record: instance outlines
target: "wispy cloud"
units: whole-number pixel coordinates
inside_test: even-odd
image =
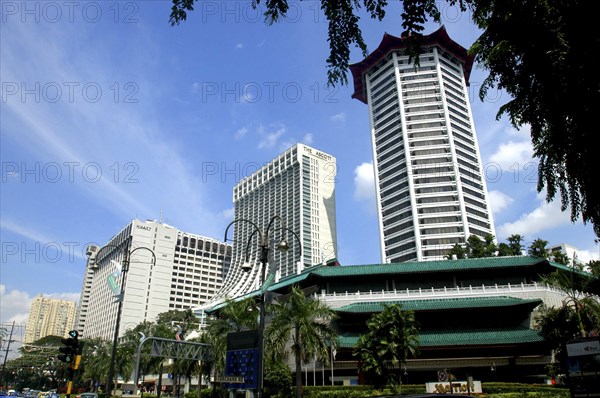
[[[334,115],[330,117],[330,119],[332,122],[341,124],[345,122],[346,120],[346,115],[344,112],[340,112],[340,113]]]
[[[135,68],[140,71],[128,92],[124,90],[124,83],[116,85],[114,77],[123,73],[118,64],[111,61],[96,63],[97,53],[110,52],[104,48],[95,48],[93,55],[86,56],[85,52],[73,63],[69,54],[72,47],[86,48],[85,37],[67,39],[69,32],[58,32],[62,39],[52,40],[52,46],[38,39],[42,32],[32,33],[25,24],[17,25],[15,33],[3,39],[3,53],[12,53],[14,57],[3,57],[3,80],[11,82],[77,82],[80,88],[86,81],[101,89],[103,95],[96,103],[77,96],[71,101],[65,98],[61,101],[23,101],[19,98],[9,98],[4,104],[3,118],[6,122],[3,132],[39,159],[55,159],[80,165],[98,164],[102,175],[97,181],[76,183],[74,187],[108,210],[129,218],[138,215],[149,217],[156,214],[160,208],[166,208],[171,219],[176,219],[180,228],[195,225],[212,225],[206,221],[219,218],[218,212],[207,209],[203,186],[193,167],[182,153],[182,145],[160,127],[161,121],[157,119],[155,98],[160,98],[161,84],[151,84],[150,71],[155,57],[152,53],[134,62],[147,63],[147,68]],[[151,35],[144,36],[139,46],[153,49]],[[18,61],[43,56],[44,64],[26,63]],[[190,205],[184,209],[178,202],[183,196]],[[124,102],[127,93],[135,93],[130,103]],[[160,189],[154,185],[154,181],[164,181]],[[192,83],[191,90],[198,89],[198,83]],[[127,181],[123,180],[128,176],[134,176]],[[116,101],[117,87],[120,95]]]
[[[313,144],[314,138],[313,134],[312,133],[308,133],[306,134],[305,134],[301,142],[305,144],[305,145],[309,145],[309,146]]]
[[[234,134],[234,139],[236,140],[240,140],[244,138],[248,132],[249,130],[245,127],[238,129]]]
[[[19,225],[4,218],[0,220],[0,228],[6,231],[16,234],[32,241],[43,242],[49,242],[54,241],[36,230],[29,228],[25,227],[22,223]]]
[[[222,213],[221,213],[224,218],[228,220],[233,220],[235,212],[235,208],[231,207],[233,208],[229,208],[222,211]]]
[[[260,140],[258,145],[258,149],[270,149],[276,147],[280,138],[286,133],[287,129],[284,125],[278,123],[273,125],[268,128],[261,124],[258,129],[258,133],[260,137]]]

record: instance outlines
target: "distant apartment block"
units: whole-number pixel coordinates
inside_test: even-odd
[[[229,269],[232,247],[215,239],[181,231],[176,228],[160,222],[134,220],[106,243],[105,248],[93,247],[88,248],[88,252],[95,261],[87,263],[79,310],[77,328],[86,338],[99,337],[109,339],[113,336],[118,306],[114,293],[108,286],[107,279],[111,274],[120,284],[121,276],[115,274],[119,263],[122,267],[125,252],[131,253],[128,271],[126,275],[119,335],[145,321],[154,321],[159,314],[171,310],[183,310],[203,304],[221,288],[223,280]],[[154,264],[152,251],[157,259]]]
[[[74,328],[77,304],[73,301],[69,301],[44,297],[42,295],[35,297],[31,305],[28,319],[25,330],[24,343],[32,343],[37,340],[47,336],[66,336],[68,332]]]

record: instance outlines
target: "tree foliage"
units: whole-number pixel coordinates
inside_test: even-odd
[[[288,346],[295,362],[296,382],[296,397],[300,398],[302,377],[301,363],[318,359],[325,363],[329,362],[329,350],[334,347],[337,335],[330,322],[335,318],[335,312],[326,305],[318,300],[307,297],[302,289],[294,286],[285,300],[271,304],[268,311],[272,321],[264,333],[269,349],[284,352]]]
[[[538,191],[546,189],[548,202],[558,195],[561,200],[563,212],[570,206],[572,220],[579,218],[594,225],[596,234],[600,236],[600,192],[595,188],[596,150],[588,143],[595,142],[594,123],[600,99],[600,80],[594,60],[594,55],[600,47],[600,35],[594,24],[597,4],[581,0],[563,1],[529,0],[486,1],[477,0],[473,4],[473,21],[484,31],[471,48],[476,60],[489,72],[480,91],[480,98],[484,98],[487,91],[496,87],[506,90],[512,99],[500,107],[498,118],[505,113],[515,127],[530,125],[534,156],[539,159],[538,180]]]
[[[67,369],[65,364],[59,361],[56,357],[59,353],[58,349],[61,345],[61,336],[48,336],[39,339],[30,344],[26,344],[19,348],[20,357],[6,361],[3,371],[2,378],[5,384],[10,385],[15,389],[19,390],[25,387],[43,389],[59,388],[59,381],[65,377]]]
[[[543,277],[542,281],[547,284],[555,287],[560,290],[565,294],[566,298],[563,302],[563,307],[569,307],[573,312],[573,317],[576,321],[579,336],[583,337],[600,332],[600,304],[592,286],[598,279],[598,275],[597,262],[590,262],[588,266],[589,271],[586,271],[574,261],[569,269],[558,269],[554,272]]]
[[[367,333],[361,335],[354,351],[354,356],[358,357],[361,371],[372,372],[379,376],[385,376],[389,384],[391,373],[390,368],[398,367],[398,381],[401,385],[401,367],[409,357],[415,357],[419,351],[419,325],[415,318],[414,311],[404,311],[399,304],[385,305],[383,311],[372,316],[367,323],[368,329]]]
[[[446,5],[459,6],[462,11],[469,10],[472,21],[483,33],[469,49],[479,64],[489,72],[478,94],[482,100],[490,90],[496,88],[505,90],[512,98],[500,107],[497,118],[505,114],[516,128],[530,125],[534,156],[539,159],[538,180],[538,191],[546,190],[548,202],[560,196],[562,211],[570,209],[572,221],[592,222],[596,236],[600,236],[600,190],[596,189],[595,172],[597,168],[595,138],[596,112],[600,104],[600,77],[594,57],[600,48],[600,33],[596,27],[597,3],[581,0],[445,0]],[[359,48],[363,57],[367,55],[367,47],[362,37],[359,14],[363,7],[372,19],[383,20],[388,0],[321,0],[321,8],[328,21],[328,40],[330,48],[327,64],[328,83],[333,84],[347,84],[351,45]],[[440,12],[435,0],[403,0],[400,18],[403,34],[408,37],[409,53],[418,61],[419,41],[427,21],[441,22]],[[285,16],[288,10],[288,0],[266,0],[265,22],[270,25]],[[176,25],[187,19],[187,13],[193,11],[196,0],[172,0],[170,23]],[[251,5],[256,7],[261,0],[252,0]]]
[[[539,237],[532,242],[528,248],[528,255],[533,257],[537,257],[547,259],[550,254],[547,248],[548,241],[544,240]]]
[[[487,234],[483,242],[477,235],[472,235],[468,238],[466,246],[466,250],[468,258],[479,258],[490,257],[494,256],[497,250],[497,246],[494,242],[494,236],[490,234]]]

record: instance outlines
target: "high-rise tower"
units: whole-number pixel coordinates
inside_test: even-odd
[[[133,220],[110,240],[104,249],[93,246],[88,247],[88,255],[93,256],[94,262],[88,260],[80,305],[77,329],[87,338],[100,337],[110,340],[114,334],[115,322],[118,310],[114,291],[109,286],[108,279],[112,273],[119,285],[122,277],[117,266],[122,265],[125,251],[132,254],[129,259],[129,269],[126,275],[119,335],[145,321],[154,322],[159,314],[172,310],[183,310],[200,305],[207,301],[221,288],[223,280],[229,269],[232,246],[215,239],[185,232],[161,222]],[[143,247],[150,250],[136,250]]]
[[[334,157],[321,151],[302,144],[296,144],[251,175],[243,179],[234,187],[233,194],[236,220],[245,219],[255,223],[264,232],[273,216],[279,216],[283,218],[285,228],[292,230],[302,242],[301,258],[297,249],[298,245],[294,236],[281,234],[279,221],[275,221],[271,230],[275,239],[286,238],[291,249],[286,252],[271,250],[270,267],[275,270],[277,277],[282,277],[302,271],[306,267],[324,262],[337,256],[337,246],[335,198],[336,161]],[[234,298],[259,288],[260,279],[260,266],[254,266],[249,274],[245,272],[239,267],[244,263],[248,247],[250,248],[249,261],[259,264],[259,254],[256,249],[257,235],[253,238],[251,246],[246,245],[255,230],[250,223],[235,222],[232,265],[221,290],[212,301],[229,297]]]
[[[74,326],[77,302],[45,297],[38,295],[32,302],[25,331],[23,343],[32,343],[37,340],[47,336],[59,336],[64,337]]]
[[[382,262],[422,261],[443,259],[452,245],[464,243],[471,234],[483,238],[488,234],[495,234],[467,90],[473,59],[462,46],[453,41],[443,27],[435,32],[420,39],[419,66],[409,59],[407,39],[385,34],[378,48],[362,61],[351,66],[355,90],[353,97],[369,105],[381,248]]]

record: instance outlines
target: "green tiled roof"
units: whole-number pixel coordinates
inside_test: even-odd
[[[533,266],[544,262],[555,268],[566,270],[570,270],[569,267],[540,258],[527,256],[507,256],[505,257],[495,257],[453,260],[426,261],[383,264],[373,264],[338,266],[330,266],[320,265],[307,268],[300,274],[287,276],[271,286],[268,290],[273,290],[298,283],[312,276],[327,278],[341,276],[365,276],[374,275],[397,274],[434,273],[464,271],[480,269],[491,269]]]
[[[307,268],[300,274],[288,275],[269,287],[268,291],[273,291],[293,285],[314,277],[321,278],[334,278],[340,276],[364,276],[392,274],[438,273],[475,270],[480,269],[491,270],[496,269],[533,266],[544,263],[558,269],[570,270],[569,267],[537,257],[523,256],[507,256],[505,257],[494,257],[469,259],[409,262],[386,264],[373,264],[338,266],[317,265]],[[260,293],[256,291],[244,295],[243,298],[256,296]],[[211,312],[220,308],[223,304],[218,304],[206,312]]]
[[[434,331],[424,332],[420,334],[420,347],[425,348],[430,348],[450,346],[459,346],[463,347],[487,345],[524,344],[540,342],[544,341],[542,337],[534,330],[526,328],[513,328],[515,329],[477,330],[447,331]],[[347,334],[338,338],[338,343],[341,348],[353,348],[358,342],[358,334]]]
[[[479,269],[504,268],[528,266],[535,265],[546,261],[545,259],[526,256],[508,256],[506,257],[496,257],[454,260],[425,261],[417,262],[409,262],[386,264],[375,264],[334,267],[320,267],[313,272],[314,274],[325,277],[330,276],[342,276],[388,274],[399,274],[418,273],[460,271]],[[553,263],[553,267],[561,265]]]
[[[363,302],[350,304],[334,310],[338,312],[357,313],[369,313],[382,312],[385,304],[400,304],[403,310],[421,311],[446,309],[475,308],[503,307],[527,305],[534,307],[542,303],[542,299],[523,299],[501,296],[495,297],[457,298],[416,300],[398,301],[370,302]]]

